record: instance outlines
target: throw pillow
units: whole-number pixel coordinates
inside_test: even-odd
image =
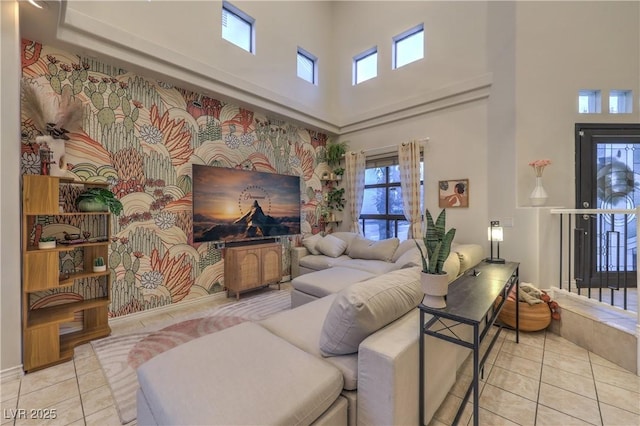
[[[317,244],[322,238],[321,234],[316,234],[309,237],[304,238],[302,241],[303,246],[313,255],[317,255],[321,254],[319,250],[316,248]]]
[[[321,253],[327,256],[331,257],[336,258],[343,254],[347,247],[347,243],[341,239],[338,238],[331,235],[327,235],[316,243],[316,249]]]
[[[421,302],[424,296],[420,284],[420,268],[410,268],[392,271],[371,279],[353,284],[340,292],[333,302],[325,319],[320,338],[320,351],[325,356],[343,355],[357,352],[360,343],[368,336],[383,327],[401,317],[414,308]]]
[[[414,248],[406,251],[395,261],[395,269],[399,269],[411,267],[418,267],[422,268],[422,258],[418,249],[414,243]]]
[[[349,247],[349,257],[360,259],[374,260],[391,261],[394,253],[398,247],[400,241],[396,238],[392,238],[379,241],[374,241],[362,238],[354,239]]]
[[[402,255],[408,251],[416,248],[416,242],[420,242],[421,248],[425,248],[422,239],[410,239],[404,241],[400,243],[398,247],[394,253],[391,261],[396,262]]]

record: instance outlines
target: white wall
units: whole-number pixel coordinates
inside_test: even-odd
[[[20,63],[20,40],[18,28],[18,6],[16,1],[1,1],[0,6],[0,73],[3,77],[0,81],[0,115],[2,119],[0,127],[0,139],[2,143],[2,154],[0,158],[0,326],[0,379],[4,380],[9,377],[21,373],[21,323],[20,246],[20,210],[21,202],[19,181],[20,131],[19,98],[19,83],[21,74]]]
[[[109,55],[128,70],[149,75],[149,70],[165,74],[156,76],[162,79],[176,78],[198,86],[197,92],[209,91],[240,104],[254,104],[267,110],[282,109],[283,114],[322,127],[338,119],[327,88],[333,85],[333,65],[331,51],[331,3],[314,1],[237,1],[231,3],[255,19],[256,45],[255,56],[221,38],[221,1],[181,1],[67,2],[58,38],[83,53],[97,52],[100,56]],[[320,81],[317,87],[296,76],[297,50],[298,46],[317,56]],[[172,64],[185,69],[175,69]],[[142,72],[139,67],[148,69]]]
[[[396,111],[397,102],[408,100],[418,103],[429,94],[487,73],[486,36],[486,2],[423,2],[388,1],[384,2],[335,2],[333,27],[336,31],[335,56],[337,83],[335,97],[342,113],[340,121],[341,127],[375,115]],[[425,57],[421,60],[392,71],[392,37],[424,22],[425,46]],[[374,46],[378,47],[378,77],[354,86],[352,82],[352,69],[353,57]]]

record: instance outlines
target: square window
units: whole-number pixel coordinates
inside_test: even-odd
[[[222,38],[251,53],[255,53],[254,48],[254,24],[255,20],[234,6],[227,2],[223,2],[222,17]]]
[[[297,58],[297,76],[313,84],[317,84],[317,57],[298,47]]]
[[[609,95],[609,112],[612,114],[617,114],[632,113],[633,107],[632,90],[612,90]]]
[[[393,61],[392,68],[395,69],[424,58],[424,28],[422,23],[420,25],[409,30],[397,36],[393,37]]]
[[[355,57],[354,58],[354,77],[353,84],[356,85],[377,76],[377,49],[375,47]]]
[[[600,90],[580,90],[578,98],[578,111],[580,114],[584,114],[601,113],[601,94]]]

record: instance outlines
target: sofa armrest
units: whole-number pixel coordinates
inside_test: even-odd
[[[299,263],[301,258],[305,256],[310,255],[310,252],[304,247],[291,247],[291,277],[292,279],[300,275],[300,267]]]
[[[457,253],[460,260],[460,274],[465,272],[480,262],[485,258],[484,251],[483,247],[478,244],[454,244],[451,249]]]
[[[357,420],[359,425],[383,424],[390,425],[428,424],[436,411],[444,400],[456,379],[456,356],[452,353],[458,346],[430,336],[425,336],[425,420],[419,422],[419,366],[418,362],[419,314],[418,309],[414,309],[406,315],[366,338],[359,346],[358,367],[358,389]]]

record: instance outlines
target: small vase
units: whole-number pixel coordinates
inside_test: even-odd
[[[538,176],[536,179],[536,185],[530,195],[531,206],[541,206],[545,205],[548,197],[547,193],[544,188],[542,182],[542,176]]]
[[[94,264],[93,268],[93,272],[105,272],[106,270],[106,265],[95,266]]]
[[[448,274],[432,274],[421,272],[421,284],[422,290],[425,295],[422,302],[425,305],[434,308],[442,308],[446,307],[446,302],[445,297],[448,292]]]

